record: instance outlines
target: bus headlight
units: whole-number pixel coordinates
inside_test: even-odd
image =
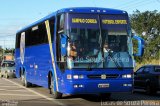
[[[123,77],[121,78],[132,78],[132,75],[130,74],[126,74],[121,76]]]
[[[74,75],[73,78],[74,79],[78,79],[79,78],[78,75]]]
[[[85,77],[82,75],[73,75],[73,79],[83,79]],[[68,74],[67,77],[67,79],[72,79],[72,75],[70,74]]]
[[[85,77],[82,75],[73,75],[73,79],[83,79]]]

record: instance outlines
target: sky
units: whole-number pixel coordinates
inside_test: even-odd
[[[13,48],[15,44],[14,45],[15,39],[15,35],[16,31],[22,28],[27,25],[28,25],[57,10],[62,8],[71,7],[98,7],[111,8],[124,10],[128,12],[130,14],[132,14],[136,9],[141,11],[141,12],[149,10],[149,11],[158,10],[160,13],[160,0],[0,0],[0,46],[4,47],[5,48]]]

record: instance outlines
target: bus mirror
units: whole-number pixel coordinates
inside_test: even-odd
[[[63,34],[61,34],[61,54],[62,56],[66,56],[67,54],[67,36]]]
[[[138,42],[137,46],[138,44],[137,53],[132,54],[135,56],[141,56],[139,57],[143,56],[144,50],[144,46],[145,42],[144,41],[141,37],[134,35],[133,38],[134,39]]]

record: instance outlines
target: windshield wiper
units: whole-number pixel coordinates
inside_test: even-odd
[[[92,61],[91,62],[88,66],[87,70],[90,71],[92,70],[92,65],[96,62]],[[90,56],[88,57],[94,57],[94,58],[98,57],[98,53],[99,55],[100,50],[99,50],[96,55]]]
[[[111,53],[113,51],[109,50],[108,51],[108,55],[114,62],[116,66],[119,70],[120,70],[124,69],[119,65],[117,61],[115,61],[115,60]]]

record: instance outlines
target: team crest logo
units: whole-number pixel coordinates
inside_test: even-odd
[[[24,32],[22,33],[21,33],[20,46],[20,58],[22,65],[24,63],[24,59],[25,51],[25,32]]]

